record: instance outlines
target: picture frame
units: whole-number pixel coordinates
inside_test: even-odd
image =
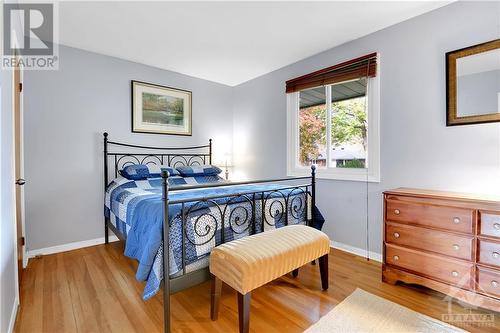
[[[131,80],[131,87],[132,113],[132,132],[139,133],[177,135],[192,136],[192,92],[185,90],[159,85],[135,80]]]

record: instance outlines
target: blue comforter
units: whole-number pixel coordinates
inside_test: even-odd
[[[225,196],[208,202],[189,202],[184,205],[186,220],[183,241],[182,212],[182,204],[169,204],[170,236],[170,276],[174,277],[183,273],[198,269],[207,265],[207,257],[211,249],[221,243],[240,238],[256,232],[264,231],[289,224],[306,223],[306,195],[300,190],[283,190],[279,192],[272,192],[282,186],[274,184],[262,184],[173,191],[169,191],[169,200],[172,201],[210,196]],[[161,177],[137,181],[118,178],[108,186],[105,202],[105,215],[126,239],[125,255],[138,260],[139,264],[136,274],[137,279],[146,282],[143,298],[148,299],[158,292],[163,275],[163,203],[161,199]],[[230,195],[247,191],[260,191],[255,196],[255,208],[253,204],[252,195],[245,197],[235,197]],[[185,246],[184,266],[182,260],[182,244],[184,240]],[[255,227],[252,223],[252,212],[255,212]]]

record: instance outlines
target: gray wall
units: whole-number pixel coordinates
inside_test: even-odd
[[[328,219],[325,229],[332,239],[359,248],[365,248],[367,194],[370,224],[370,250],[381,252],[382,226],[382,190],[401,186],[474,192],[495,192],[500,186],[500,126],[496,124],[450,127],[445,127],[445,52],[498,38],[500,4],[495,2],[481,3],[458,2],[319,54],[233,88],[163,70],[67,47],[60,47],[60,70],[53,72],[27,72],[25,79],[25,115],[26,219],[28,249],[34,249],[102,237],[102,131],[109,131],[113,139],[157,145],[176,145],[204,142],[211,137],[227,146],[229,142],[234,141],[233,155],[237,177],[255,178],[281,176],[286,174],[286,101],[283,84],[286,80],[351,58],[376,51],[381,55],[381,182],[367,184],[359,182],[320,180],[318,184],[318,204]],[[130,133],[130,79],[135,79],[193,90],[193,138]]]
[[[496,124],[450,127],[445,127],[445,52],[498,38],[500,30],[500,2],[477,3],[458,2],[329,50],[238,86],[234,90],[233,106],[234,112],[235,162],[247,177],[260,177],[283,176],[286,172],[286,102],[284,81],[348,59],[376,51],[380,53],[381,65],[381,183],[368,183],[369,208],[370,250],[380,253],[382,240],[382,191],[400,186],[474,192],[497,192],[500,187],[500,125]],[[367,185],[361,182],[319,180],[318,185],[318,205],[327,218],[325,228],[331,239],[359,248],[366,248],[366,207]]]
[[[108,131],[112,140],[160,146],[207,143],[209,138],[213,138],[215,148],[229,145],[232,137],[232,114],[231,105],[232,89],[227,86],[135,63],[67,47],[61,45],[59,71],[26,71],[25,76],[24,106],[25,118],[25,179],[27,246],[29,250],[103,237],[103,217],[102,132]],[[187,137],[131,133],[131,112],[130,81],[133,79],[184,89],[193,91],[193,137]]]
[[[489,71],[461,76],[457,77],[457,114],[460,116],[497,113],[500,111],[498,103],[499,99],[497,94],[500,94],[500,70]]]

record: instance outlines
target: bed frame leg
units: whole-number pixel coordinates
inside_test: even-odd
[[[323,290],[327,290],[329,286],[328,267],[328,254],[326,254],[319,258],[320,273],[321,277],[321,282],[322,288]]]
[[[109,234],[108,221],[109,220],[105,219],[104,228],[105,228],[104,233],[105,231],[105,244],[108,244],[109,242]]]
[[[168,179],[169,175],[168,171],[162,171],[161,175],[162,177],[162,189],[163,211],[163,289],[164,323],[164,333],[171,333],[171,324],[170,301],[170,282],[169,249],[170,245],[169,238],[169,210],[168,187]]]
[[[108,183],[108,133],[104,131],[103,136],[103,143],[104,151],[103,149],[104,159],[104,193],[106,193],[106,191]],[[104,221],[105,235],[105,244],[109,244],[109,231],[108,224],[109,218],[105,217]]]

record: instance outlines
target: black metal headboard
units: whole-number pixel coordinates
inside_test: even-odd
[[[147,164],[166,165],[174,168],[181,166],[193,166],[207,164],[212,164],[212,139],[209,139],[208,145],[193,146],[185,147],[158,147],[142,146],[112,141],[108,140],[108,132],[103,133],[104,141],[104,174],[105,188],[109,183],[108,179],[110,171],[117,178],[119,170],[128,165],[141,164]],[[116,150],[117,147],[124,147],[124,151]],[[112,166],[110,170],[110,161]],[[137,148],[137,150],[129,148]]]

